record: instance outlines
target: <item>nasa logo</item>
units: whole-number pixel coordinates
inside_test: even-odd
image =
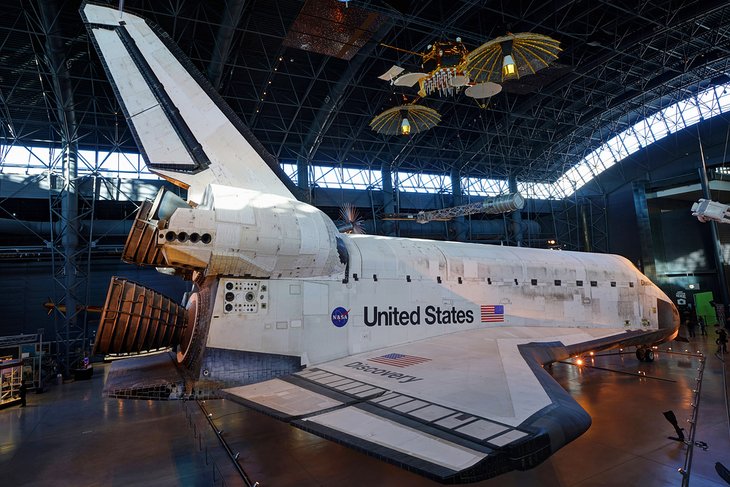
[[[349,311],[342,307],[337,307],[332,311],[331,318],[333,325],[339,328],[344,326],[347,324],[349,317]]]

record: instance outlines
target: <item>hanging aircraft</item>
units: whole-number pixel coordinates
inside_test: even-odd
[[[338,233],[334,223],[321,210],[298,200],[272,170],[277,164],[164,32],[139,16],[86,2],[80,11],[149,170],[187,189],[188,202],[163,189],[154,201],[142,204],[122,255],[126,261],[174,272],[194,282],[194,290],[180,303],[135,283],[114,277],[108,293],[95,346],[96,353],[127,353],[176,346],[180,367],[200,385],[224,385],[220,394],[296,426],[441,482],[464,483],[492,477],[511,470],[532,468],[589,428],[591,418],[542,366],[579,354],[622,346],[637,346],[643,359],[654,359],[650,345],[675,338],[680,320],[668,296],[621,256]]]

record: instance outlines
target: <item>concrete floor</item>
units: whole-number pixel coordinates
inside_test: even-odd
[[[153,401],[110,399],[101,397],[107,366],[95,366],[95,374],[91,380],[74,382],[52,387],[44,394],[27,394],[27,408],[14,407],[0,411],[0,486],[159,486],[222,485],[221,476],[230,485],[240,485],[240,478],[218,444],[196,403],[177,401]],[[198,439],[193,431],[205,432]]]
[[[244,485],[219,447],[196,404],[187,403],[187,413],[178,402],[120,400],[101,398],[103,374],[97,373],[91,381],[67,384],[40,395],[29,395],[29,408],[0,410],[0,477],[3,485],[220,485],[219,470],[228,485]],[[676,469],[683,465],[686,446],[666,438],[675,433],[661,413],[671,408],[686,428],[699,360],[693,356],[659,353],[655,363],[641,365],[632,355],[613,355],[596,358],[593,364],[610,370],[555,363],[552,374],[594,418],[589,431],[529,472],[514,472],[476,484],[481,487],[540,486],[544,487],[655,486],[679,486],[682,478]],[[438,485],[423,478],[292,427],[226,400],[215,400],[204,403],[232,450],[240,453],[239,461],[251,479],[265,486],[359,486],[382,485],[415,486]],[[722,378],[723,362],[714,355],[714,336],[693,338],[689,345],[674,343],[664,347],[708,351],[696,440],[708,443],[707,452],[696,447],[691,476],[691,486],[728,486],[713,470],[716,460],[730,466],[730,438]],[[206,449],[200,445],[208,445],[208,455],[218,466],[214,484],[211,462],[205,463]],[[646,373],[641,377],[619,373],[615,370]],[[196,423],[195,431],[205,433],[197,440],[189,423]]]

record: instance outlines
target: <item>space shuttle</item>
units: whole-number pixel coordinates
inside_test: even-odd
[[[219,394],[290,424],[440,482],[468,483],[535,466],[588,429],[592,419],[554,380],[544,366],[555,361],[612,348],[636,346],[639,359],[653,360],[652,346],[677,336],[679,314],[669,298],[623,256],[338,233],[334,223],[319,209],[295,198],[291,187],[278,178],[276,162],[162,30],[141,17],[105,6],[84,2],[80,12],[149,170],[187,190],[187,201],[163,189],[154,200],[142,203],[122,253],[125,261],[180,275],[191,282],[192,288],[180,301],[121,278],[112,278],[96,339],[95,354],[125,354],[174,347],[179,367],[198,389],[206,385],[220,390]]]

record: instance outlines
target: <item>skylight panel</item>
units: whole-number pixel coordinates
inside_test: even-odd
[[[621,140],[626,151],[626,155],[625,157],[634,153],[640,149],[641,147],[639,140],[634,132],[633,127],[629,127],[629,128],[623,131],[619,136]]]
[[[655,142],[655,138],[651,128],[653,121],[648,118],[642,120],[638,122],[633,126],[634,134],[637,139],[640,146],[645,148]],[[663,124],[663,121],[660,122]]]
[[[681,130],[685,128],[685,124],[684,120],[681,115],[680,110],[679,104],[674,104],[662,110],[661,112],[666,123],[668,132],[667,135],[674,133]]]
[[[290,180],[296,184],[298,184],[298,169],[297,164],[293,163],[280,163],[281,167],[285,173],[290,179]]]
[[[399,190],[406,192],[427,193],[438,193],[451,191],[451,177],[441,174],[431,174],[415,173],[402,171],[398,171],[395,176]]]
[[[698,94],[697,99],[697,105],[702,118],[707,119],[712,118],[712,117],[721,113],[719,102],[715,93],[715,88],[710,88]]]
[[[496,196],[507,193],[508,189],[508,182],[504,180],[491,179],[485,178],[466,177],[461,179],[461,185],[463,193],[472,196]]]
[[[613,155],[615,160],[619,161],[623,159],[629,155],[621,140],[621,137],[617,135],[609,139],[606,143],[606,147],[610,150]]]
[[[726,84],[724,85],[716,86],[715,90],[718,101],[718,105],[722,113],[727,113],[730,109],[730,86]]]
[[[700,112],[694,99],[687,99],[677,103],[678,110],[685,124],[685,127],[692,125],[696,123],[700,120]]]

